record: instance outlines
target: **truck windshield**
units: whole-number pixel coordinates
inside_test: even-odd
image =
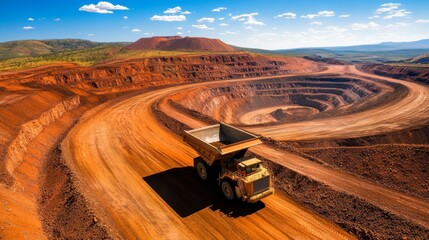
[[[245,171],[247,173],[251,173],[259,169],[259,164],[260,163],[249,166],[246,166]]]

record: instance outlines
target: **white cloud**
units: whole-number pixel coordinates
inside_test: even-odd
[[[176,35],[183,35],[183,33],[181,32],[177,32]]]
[[[334,11],[330,11],[324,10],[325,11],[321,11],[315,14],[310,14],[301,16],[301,18],[312,19],[316,18],[317,17],[333,17],[335,16],[335,12]]]
[[[257,34],[258,37],[273,37],[278,35],[275,33],[265,32],[263,33]]]
[[[415,23],[429,23],[429,19],[418,19],[420,20],[416,20]]]
[[[130,9],[126,7],[118,4],[116,5],[111,4],[113,3],[102,1],[99,2],[99,3],[95,5],[95,4],[84,5],[78,9],[81,11],[90,12],[104,14],[109,14],[113,13],[113,10],[128,10]]]
[[[155,21],[159,21],[174,22],[178,21],[178,22],[182,21],[186,21],[186,16],[182,15],[165,15],[161,16],[157,15],[154,15],[154,16],[150,18],[150,20]]]
[[[248,14],[243,14],[231,17],[231,20],[236,20],[242,22],[247,25],[266,25],[263,22],[256,20],[255,16],[259,15],[257,14],[259,13],[252,13]]]
[[[169,8],[163,12],[166,14],[173,14],[180,13],[182,9],[180,6],[175,6],[177,7]]]
[[[141,30],[137,28],[135,28],[130,31],[132,32],[141,32]]]
[[[411,13],[412,12],[403,9],[399,9],[401,10],[398,10],[382,18],[385,19],[391,19],[397,17],[404,17]]]
[[[60,21],[62,19],[58,18],[55,18],[54,21]]]
[[[123,16],[123,19],[128,19],[128,16]]]
[[[95,35],[96,34],[88,33],[90,34],[86,34],[89,36],[90,36],[90,37]]]
[[[199,24],[197,25],[191,25],[192,27],[202,30],[212,30],[215,28],[210,28],[208,27],[204,24]]]
[[[323,17],[331,17],[335,16],[335,12],[333,11],[320,11],[319,13],[318,11],[318,16]]]
[[[34,21],[34,19],[32,18],[28,18],[28,21]]]
[[[200,23],[207,22],[212,23],[216,20],[214,18],[204,17],[199,19],[196,21]]]
[[[354,30],[363,30],[372,29],[376,29],[380,28],[380,25],[374,22],[370,22],[368,23],[355,23],[351,25],[351,28]]]
[[[386,28],[395,29],[408,26],[410,25],[407,23],[403,23],[399,22],[397,23],[389,24],[386,26],[384,27]]]
[[[30,26],[25,26],[24,25],[23,30],[30,30],[35,28],[31,26]]]
[[[375,18],[379,18],[382,14],[383,16],[384,14],[383,19],[390,19],[398,17],[404,17],[411,13],[411,12],[404,9],[400,9],[401,5],[400,3],[384,3],[386,4],[382,4],[378,9],[376,9],[374,16],[373,16],[369,19]]]
[[[218,25],[221,26],[226,27],[224,26],[228,26],[230,25],[226,23],[222,23]]]
[[[398,9],[401,5],[400,3],[385,3],[387,4],[383,4],[376,10],[376,14],[389,13]]]
[[[342,33],[347,31],[347,29],[339,27],[333,26],[330,26],[326,27],[326,29],[327,30],[332,33]]]
[[[239,34],[236,32],[228,31],[224,32],[227,34],[234,35]]]
[[[223,10],[226,10],[228,8],[224,7],[220,7],[210,10],[213,12],[219,12]]]
[[[150,18],[150,20],[155,21],[165,21],[167,22],[186,21],[186,14],[191,14],[191,12],[187,11],[182,11],[182,9],[180,6],[176,6],[176,7],[166,9],[163,13],[169,15],[155,15]],[[180,15],[175,15],[178,14]]]
[[[318,21],[313,21],[315,22],[311,22],[310,25],[322,25],[322,23]]]
[[[142,34],[146,35],[154,35],[154,33],[150,33],[146,32]]]
[[[296,14],[291,12],[286,12],[288,13],[283,13],[276,16],[274,17],[277,18],[283,18],[290,19],[294,19],[296,18]]]
[[[301,18],[312,19],[318,16],[317,14],[307,14],[309,15],[305,15],[301,16]]]
[[[218,18],[218,20],[222,21],[226,18],[221,17],[223,18]]]
[[[344,15],[339,15],[340,18],[347,18],[351,16],[348,14],[342,14]]]
[[[166,9],[163,13],[166,14],[180,14],[184,15],[191,14],[191,12],[189,11],[182,11],[182,8],[180,6],[176,6],[176,7]]]
[[[182,27],[177,27],[177,30],[182,30],[184,28]]]

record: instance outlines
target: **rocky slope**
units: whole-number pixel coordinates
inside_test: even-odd
[[[378,75],[385,76],[405,80],[410,81],[414,81],[429,84],[429,68],[408,67],[400,66],[393,66],[381,64],[366,64],[359,67],[366,72],[373,73]]]
[[[247,53],[235,53],[233,54],[218,54],[194,56],[154,57],[111,63],[89,68],[66,67],[49,69],[49,74],[46,74],[46,70],[39,73],[31,73],[31,78],[26,74],[16,74],[0,76],[0,79],[9,79],[15,83],[34,82],[45,85],[50,85],[71,86],[94,91],[112,91],[136,89],[148,87],[157,87],[165,85],[193,82],[220,80],[238,78],[255,77],[286,74],[287,73],[316,71],[320,69],[320,65],[310,61],[299,58],[287,57],[273,57],[252,55]]]

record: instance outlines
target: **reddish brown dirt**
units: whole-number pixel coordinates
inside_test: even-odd
[[[350,66],[333,66],[323,73],[308,73],[322,69],[318,64],[297,58],[272,58],[239,53],[227,54],[150,58],[117,62],[86,68],[64,65],[0,74],[0,88],[8,92],[0,96],[1,123],[2,160],[15,138],[19,140],[11,161],[2,161],[0,165],[4,174],[0,188],[0,203],[8,207],[0,209],[0,236],[8,238],[73,238],[97,237],[152,238],[297,238],[345,239],[354,238],[332,223],[333,222],[362,238],[427,238],[429,219],[426,200],[392,190],[388,185],[382,186],[372,179],[364,180],[336,168],[329,167],[296,154],[265,146],[254,149],[257,154],[269,159],[276,177],[277,193],[257,205],[227,204],[215,189],[198,182],[190,166],[196,153],[160,123],[152,109],[154,104],[161,100],[158,111],[165,124],[179,131],[187,125],[193,127],[204,126],[201,121],[175,109],[168,99],[177,102],[186,94],[193,91],[217,89],[220,97],[229,86],[233,88],[248,83],[266,81],[253,87],[286,95],[293,93],[293,89],[315,95],[323,92],[324,96],[312,100],[313,108],[323,106],[318,116],[303,119],[307,127],[289,136],[287,130],[296,128],[286,122],[275,125],[256,125],[250,129],[267,136],[280,139],[295,138],[307,141],[334,140],[349,135],[350,130],[358,138],[425,127],[427,116],[427,87],[362,73]],[[323,82],[314,78],[300,86],[286,86],[279,82],[270,85],[270,76],[281,74],[308,75],[323,75]],[[109,93],[181,84],[179,86],[142,92],[138,95],[122,96],[106,103],[101,103],[116,96]],[[56,106],[73,96],[80,96],[79,106],[59,111]],[[351,81],[324,82],[326,74],[343,74],[342,79],[355,79]],[[68,128],[86,111],[69,133],[58,150],[57,145]],[[33,128],[26,124],[37,119],[41,127]],[[389,124],[382,124],[376,116],[381,116],[389,120]],[[198,112],[196,107],[192,116],[210,116]],[[332,124],[330,132],[325,130],[325,123]],[[18,137],[21,132],[29,132],[25,138]],[[181,122],[168,123],[171,118]],[[215,79],[219,83],[204,83]],[[395,96],[396,100],[390,101],[388,96]],[[233,114],[237,107],[231,109],[229,114]],[[10,197],[18,199],[17,205]],[[269,109],[268,103],[261,109]],[[18,110],[21,103],[24,109]]]
[[[119,235],[112,230],[112,226],[106,221],[101,222],[95,215],[93,210],[89,206],[89,199],[85,199],[79,191],[80,186],[76,186],[76,181],[73,174],[65,164],[61,158],[61,151],[57,148],[52,150],[44,167],[44,175],[40,178],[42,188],[39,197],[39,210],[42,217],[42,221],[45,231],[51,239],[117,239]],[[100,209],[97,212],[98,216],[104,212]],[[103,219],[109,219],[105,215]]]
[[[275,153],[275,150],[262,147],[257,147],[256,153],[257,152],[272,160],[274,160],[282,165],[316,180],[328,185],[334,189],[347,192],[353,196],[360,196],[371,204],[375,204],[374,209],[382,208],[378,210],[392,212],[397,216],[404,217],[412,222],[418,218],[404,216],[412,212],[414,207],[414,203],[408,202],[409,203],[403,202],[407,205],[409,204],[410,209],[405,211],[400,212],[398,208],[401,204],[397,201],[402,198],[409,198],[402,194],[393,192],[387,189],[383,189],[376,185],[367,182],[363,182],[357,178],[349,176],[343,175],[343,173],[334,173],[327,168],[308,162],[302,158],[284,153]],[[161,107],[162,111],[175,119],[180,119],[194,128],[205,124],[192,119],[181,113],[175,112],[173,108],[167,106],[171,104],[162,104]],[[423,212],[427,203],[425,200],[415,199],[420,206],[416,216]],[[194,111],[184,111],[186,113],[191,113],[194,117],[199,115]],[[415,85],[416,89],[420,89],[427,92],[426,88]],[[384,220],[387,227],[390,223],[389,217]],[[395,203],[389,206],[389,200],[386,198],[391,198]],[[332,173],[318,175],[325,170]],[[423,226],[427,225],[427,219],[422,221]],[[414,181],[414,178],[410,177],[405,181]],[[334,177],[341,175],[337,182]],[[354,186],[346,187],[349,183],[353,183]],[[425,95],[416,94],[424,99]],[[394,197],[394,195],[402,195],[402,197]],[[377,107],[385,108],[382,104]],[[389,233],[385,232],[380,234],[385,234],[389,235]],[[383,199],[382,201],[374,200],[376,199]],[[411,227],[414,223],[409,222]],[[401,209],[409,207],[402,206]],[[378,196],[381,193],[384,197]],[[164,101],[164,103],[168,103],[170,101]],[[419,111],[427,108],[423,107],[423,109],[419,109]],[[308,171],[303,169],[305,169],[309,167]],[[357,189],[362,187],[361,191]],[[352,177],[353,179],[345,180]],[[176,97],[172,99],[178,100]],[[369,184],[372,186],[364,186]],[[314,170],[309,169],[314,167]],[[387,102],[384,104],[391,104]],[[290,159],[288,161],[284,159]],[[181,108],[183,110],[183,105]],[[311,167],[310,165],[315,165]],[[322,179],[326,177],[323,181]]]
[[[180,237],[193,238],[277,238],[350,238],[352,237],[335,226],[304,210],[286,198],[280,192],[252,207],[241,204],[228,205],[215,191],[204,184],[200,185],[190,165],[196,155],[189,147],[183,144],[182,140],[160,125],[159,120],[154,117],[151,109],[153,104],[166,94],[170,94],[180,89],[190,88],[192,86],[180,86],[150,92],[130,98],[119,100],[112,105],[88,112],[77,126],[70,133],[62,145],[63,155],[78,179],[85,181],[88,191],[92,193],[97,201],[106,209],[121,233],[127,238],[138,235],[142,238],[176,238]],[[207,227],[212,235],[207,235]],[[118,203],[117,196],[121,196]],[[91,162],[86,161],[90,158]]]
[[[245,54],[232,54],[231,56],[215,55],[210,56],[171,58],[156,58],[128,61],[91,68],[84,68],[71,64],[61,64],[20,71],[0,73],[0,134],[0,171],[1,177],[0,186],[0,202],[2,206],[0,213],[0,237],[10,239],[78,238],[93,237],[117,237],[109,217],[89,193],[82,195],[86,190],[86,185],[78,181],[59,157],[59,150],[55,147],[63,135],[82,113],[106,100],[117,97],[112,92],[179,84],[183,82],[213,80],[224,77],[218,75],[209,77],[208,73],[189,73],[195,69],[221,67],[220,71],[239,72],[243,69],[250,69],[244,74],[226,76],[226,78],[259,75],[267,75],[300,71],[316,70],[320,68],[316,64],[296,58],[273,58],[257,57]],[[174,67],[177,61],[177,72],[166,73],[166,68]],[[95,80],[100,81],[101,86],[90,82]],[[79,96],[79,101],[66,102]],[[249,66],[240,65],[249,59]],[[202,77],[194,80],[189,74]],[[142,84],[133,82],[137,77]],[[132,82],[119,80],[123,78],[132,80]],[[266,67],[273,64],[274,68]]]
[[[327,185],[321,183],[272,161],[250,152],[249,154],[263,160],[263,165],[269,169],[273,175],[273,181],[277,189],[283,191],[296,201],[330,220],[355,235],[360,239],[388,239],[401,233],[401,238],[423,239],[429,237],[429,230],[413,224],[402,219],[387,211],[383,210],[360,198],[333,189]],[[158,107],[153,107],[154,112],[163,125],[167,127],[175,133],[180,136],[184,130],[192,129],[189,126],[170,117],[158,109]]]
[[[161,42],[163,42],[176,39],[180,39],[183,37],[177,36],[167,36],[163,37],[155,36],[157,37],[145,38],[141,38],[135,42],[127,46],[126,45],[126,49],[135,50],[151,50],[159,48]]]
[[[422,83],[429,84],[429,68],[423,67],[413,67],[397,66],[393,66],[381,64],[366,64],[358,67],[366,72],[373,73],[378,75],[390,77],[410,81],[414,81]]]
[[[299,58],[289,57],[277,57],[257,56],[245,53],[233,53],[229,54],[211,54],[195,56],[155,57],[110,63],[88,68],[80,67],[72,68],[65,66],[49,68],[48,74],[45,68],[39,68],[34,73],[27,71],[0,74],[0,79],[4,79],[5,83],[12,84],[35,83],[49,86],[51,89],[55,86],[61,86],[88,91],[93,94],[104,94],[114,92],[135,90],[136,89],[156,87],[194,82],[201,82],[218,80],[290,74],[290,73],[318,71],[321,67],[313,62]]]
[[[367,147],[349,147],[335,148],[313,149],[305,149],[304,152],[330,165],[367,179],[381,184],[393,189],[407,193],[411,195],[429,199],[429,179],[428,175],[429,169],[429,146],[425,145],[420,146],[408,145],[379,145]]]
[[[142,38],[137,41],[126,47],[127,49],[138,50],[168,50],[172,51],[177,50],[201,50],[225,52],[235,51],[235,49],[218,39],[214,39],[198,37],[187,37],[183,38],[179,36],[173,36],[169,37],[160,37]]]

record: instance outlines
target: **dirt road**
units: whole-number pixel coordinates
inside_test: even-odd
[[[319,239],[347,239],[354,238],[341,229],[318,216],[309,212],[279,193],[258,204],[251,206],[238,203],[232,205],[226,202],[214,186],[209,187],[200,181],[190,166],[196,154],[176,136],[161,126],[151,112],[151,107],[160,97],[172,93],[178,89],[185,89],[191,86],[182,86],[155,91],[124,100],[104,105],[89,112],[69,134],[62,146],[64,155],[83,187],[84,193],[92,197],[104,208],[119,230],[126,238],[203,238],[207,239],[232,238],[246,239],[253,238],[268,238],[287,239],[296,238]]]
[[[123,235],[128,238],[266,238],[348,239],[352,237],[336,226],[309,212],[279,193],[254,206],[235,204],[231,205],[225,202],[218,191],[200,182],[190,167],[196,154],[176,136],[160,125],[151,110],[151,106],[163,97],[178,91],[184,91],[207,83],[161,89],[126,99],[119,99],[101,106],[87,113],[76,127],[69,133],[62,146],[64,157],[80,181],[85,194],[92,197],[105,210]],[[422,105],[429,97],[428,89],[412,83],[404,83],[410,90],[406,100],[396,102],[396,106],[386,106],[377,110],[370,110],[365,119],[354,119],[348,115],[342,118],[353,126],[341,125],[329,133],[324,125],[329,123],[318,124],[317,120],[309,128],[301,127],[302,133],[294,132],[295,136],[299,135],[315,138],[343,135],[364,128],[360,133],[366,134],[375,129],[373,124],[384,129],[396,129],[407,125],[388,124],[377,118],[372,123],[369,118],[382,114],[395,123],[416,124],[409,119],[416,116],[419,122],[429,108]],[[264,132],[256,127],[253,131],[282,139],[293,135],[281,130],[277,136],[274,129]],[[190,125],[199,125],[198,121],[173,111],[170,115]],[[411,215],[427,226],[428,213],[410,210]],[[339,174],[335,181],[325,181],[335,186],[337,181],[342,181],[349,189],[354,186],[346,184],[356,180]],[[387,198],[394,205],[399,199],[405,207],[404,213],[413,207],[409,199]],[[327,173],[322,169],[307,168],[306,175],[315,177],[317,172]],[[384,200],[385,194],[392,194],[388,192],[377,196],[369,195],[369,198]],[[335,121],[340,124],[341,119],[326,119],[322,121]],[[320,178],[329,178],[329,174],[338,174],[334,171]],[[408,109],[415,111],[413,116]],[[396,107],[403,107],[400,111]],[[302,168],[298,163],[297,168]]]

